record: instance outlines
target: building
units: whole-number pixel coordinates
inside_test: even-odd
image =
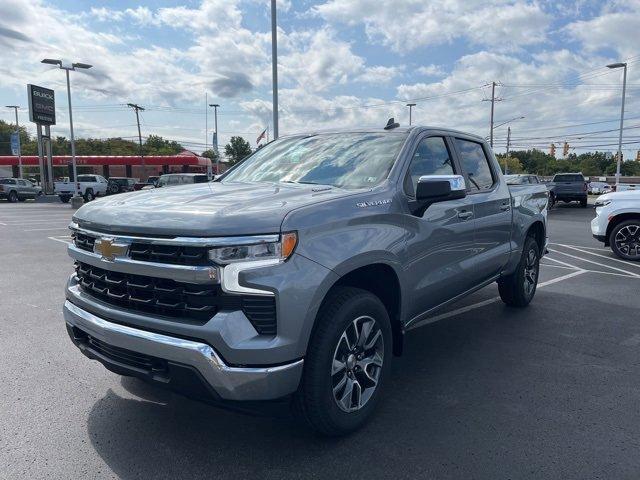
[[[199,156],[191,151],[186,150],[176,155],[158,156],[76,156],[77,169],[79,174],[100,174],[107,178],[113,176],[137,178],[144,181],[148,176],[182,172],[206,173],[210,167],[212,172],[216,174],[216,164],[211,162],[209,158]],[[72,177],[72,156],[53,156],[53,178]],[[19,177],[18,156],[0,156],[0,177]],[[38,156],[22,156],[24,176],[39,177],[39,161]]]

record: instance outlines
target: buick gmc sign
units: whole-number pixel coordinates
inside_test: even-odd
[[[56,125],[55,112],[55,99],[53,90],[42,87],[29,84],[28,91],[30,121],[43,125]]]

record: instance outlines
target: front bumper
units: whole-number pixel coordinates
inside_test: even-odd
[[[258,401],[278,399],[294,392],[298,387],[302,373],[303,359],[282,365],[259,367],[239,367],[227,365],[212,347],[204,343],[152,332],[110,322],[83,309],[67,300],[64,305],[63,311],[69,334],[74,342],[86,356],[98,360],[108,368],[118,373],[138,376],[163,384],[169,384],[175,390],[181,391],[184,382],[173,377],[173,373],[186,369],[197,372],[197,376],[204,384],[204,390],[210,391],[213,398],[236,401]]]

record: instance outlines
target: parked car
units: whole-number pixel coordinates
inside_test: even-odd
[[[626,260],[640,261],[640,190],[628,190],[628,191],[608,193],[597,198],[595,204],[596,217],[591,222],[592,235],[611,249],[619,257]]]
[[[164,187],[181,185],[197,183],[204,183],[209,181],[207,174],[189,173],[181,173],[177,174],[165,174],[160,176],[157,182],[156,187]]]
[[[108,180],[107,190],[107,194],[115,194],[132,191],[134,190],[134,186],[137,182],[137,179],[133,178],[123,177],[110,177]]]
[[[582,173],[561,173],[555,175],[550,183],[547,184],[549,191],[550,204],[553,206],[557,202],[561,201],[566,203],[574,201],[578,201],[584,209],[587,205],[587,184]]]
[[[135,191],[143,189],[145,187],[151,188],[155,188],[160,177],[158,176],[149,176],[146,182],[138,182],[134,184],[133,189]]]
[[[520,185],[537,184],[542,183],[536,175],[526,174],[510,174],[504,176],[505,180],[508,185]]]
[[[441,308],[495,281],[504,303],[523,308],[535,297],[540,259],[546,248],[547,189],[541,184],[521,186],[510,192],[488,143],[480,137],[451,130],[419,127],[399,128],[391,122],[387,129],[327,132],[279,138],[260,149],[213,183],[145,191],[118,198],[105,198],[79,208],[71,226],[74,239],[68,250],[77,268],[67,283],[64,316],[70,338],[88,358],[94,358],[116,373],[135,376],[204,401],[245,406],[257,401],[291,405],[297,416],[324,435],[341,435],[357,429],[370,417],[388,380],[392,356],[402,354],[404,334]]]
[[[616,192],[620,192],[632,190],[636,190],[638,186],[634,184],[624,184],[620,183],[616,188],[615,190]]]
[[[107,192],[108,181],[103,177],[99,175],[77,175],[77,182],[73,182],[69,180],[54,182],[54,189],[63,203],[67,203],[77,190],[83,196],[85,201],[90,201],[94,199],[98,196],[105,196]]]
[[[20,201],[21,202],[25,201],[28,199],[34,199],[41,194],[41,188],[36,186],[28,180],[16,178],[2,178],[0,181],[0,198],[4,198],[13,203]]]
[[[604,189],[608,187],[609,191],[612,188],[605,182],[597,181],[593,181],[588,183],[588,194],[591,195],[599,195],[605,193]]]

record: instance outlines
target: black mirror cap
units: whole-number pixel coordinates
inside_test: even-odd
[[[419,179],[416,190],[416,200],[420,202],[431,203],[464,198],[466,195],[466,189],[463,176],[455,175],[449,175],[445,176],[424,176]]]

